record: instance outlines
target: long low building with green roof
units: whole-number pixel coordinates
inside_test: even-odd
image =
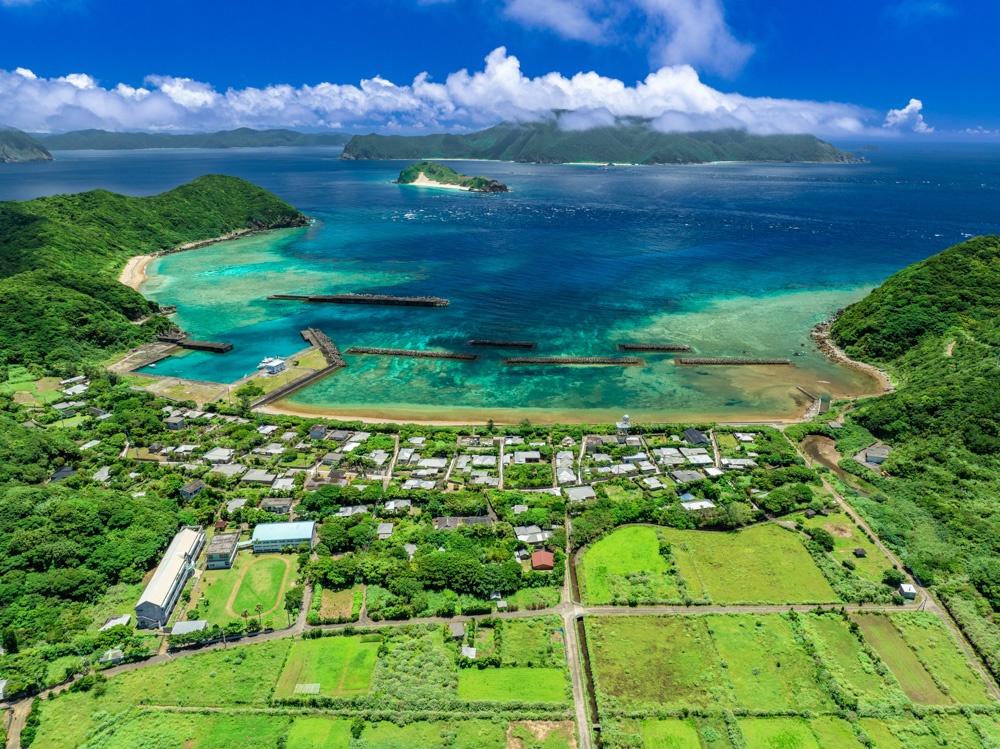
[[[304,543],[308,544],[310,549],[314,547],[317,541],[316,521],[300,521],[284,523],[266,523],[257,525],[254,530],[252,540],[254,553],[279,552],[287,548],[297,548]]]

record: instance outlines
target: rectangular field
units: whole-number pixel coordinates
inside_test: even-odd
[[[800,718],[748,718],[740,721],[740,727],[746,740],[747,749],[823,749],[818,742],[807,720]]]
[[[659,554],[659,540],[655,528],[647,526],[629,526],[620,528],[589,546],[584,553],[581,580],[581,592],[584,604],[599,605],[615,602],[626,603],[631,596],[640,599],[649,598],[657,600],[679,600],[679,591],[673,578],[668,572],[670,567],[665,559]]]
[[[186,749],[271,749],[278,745],[279,739],[287,730],[287,721],[261,715],[240,715],[221,713],[205,715],[190,713],[154,712],[133,717],[106,734],[107,738],[99,743],[102,749],[130,749],[161,746],[182,747]]]
[[[885,681],[875,670],[871,660],[862,648],[855,635],[851,633],[846,622],[839,616],[831,614],[821,615],[808,614],[804,618],[805,624],[811,632],[825,663],[842,684],[854,691],[855,695],[860,698],[875,698],[887,696],[888,686]]]
[[[857,621],[863,632],[866,640],[886,664],[906,694],[914,701],[925,704],[952,704],[953,700],[939,690],[931,676],[919,661],[889,617],[875,614],[855,614],[853,618]]]
[[[772,523],[766,523],[737,532],[683,531],[667,528],[660,529],[671,543],[674,556],[692,594],[696,596],[704,588],[715,602],[738,603],[817,603],[840,602],[838,598],[821,572],[815,565],[797,534]]]
[[[274,697],[283,698],[295,696],[296,684],[320,684],[318,694],[325,696],[347,696],[368,693],[377,658],[378,642],[362,642],[360,637],[325,637],[313,640],[297,640],[293,643],[284,669],[278,682]]]
[[[704,617],[675,616],[671,617],[586,617],[587,641],[599,702],[609,698],[634,706],[653,705],[669,708],[698,707],[734,707],[735,701],[717,654]]]
[[[561,619],[555,617],[549,621],[540,618],[523,620],[511,619],[503,623],[501,633],[500,655],[503,664],[528,667],[558,667],[565,663],[564,650],[562,644],[562,633],[551,629],[563,627]],[[488,631],[481,628],[480,632]]]
[[[728,666],[726,673],[731,681],[737,699],[741,705],[750,709],[777,710],[786,709],[824,711],[834,710],[837,706],[817,682],[817,667],[796,640],[796,635],[787,619],[782,614],[765,614],[761,615],[715,615],[707,617],[707,622],[720,657]]]
[[[351,741],[350,725],[351,721],[347,719],[333,719],[318,717],[299,717],[294,720],[289,730],[287,742],[287,749],[348,749]]]
[[[645,749],[699,749],[702,745],[694,722],[690,720],[645,720],[642,725],[642,738]]]
[[[516,700],[528,702],[546,702],[555,703],[568,701],[565,690],[567,682],[563,671],[555,668],[514,668],[464,669],[459,672],[458,695],[460,699],[472,701],[488,700],[505,701]]]

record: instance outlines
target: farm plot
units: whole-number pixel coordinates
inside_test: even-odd
[[[576,727],[574,721],[525,721],[525,722],[511,722],[507,736],[507,746],[513,749],[576,749]]]
[[[642,723],[642,735],[643,743],[646,749],[699,749],[702,745],[694,722],[690,720],[647,720]]]
[[[336,590],[322,589],[321,602],[319,614],[322,619],[334,619],[351,617],[355,609],[360,610],[360,604],[356,604],[356,599],[360,599],[363,591],[361,584],[352,587]]]
[[[612,700],[631,705],[653,705],[668,708],[735,706],[734,698],[709,634],[705,618],[684,616],[664,617],[637,617],[587,617],[586,622],[587,642],[596,685],[599,706]]]
[[[562,622],[559,617],[521,620],[513,619],[503,622],[500,635],[500,654],[502,663],[506,666],[544,667],[558,667],[565,663],[563,639],[561,630]]]
[[[830,697],[818,684],[816,666],[796,640],[796,636],[785,615],[766,614],[762,615],[715,615],[707,617],[707,622],[720,657],[727,666],[726,673],[731,681],[737,699],[742,706],[752,710],[778,710],[782,709],[824,711],[833,710],[837,707]]]
[[[755,718],[740,720],[740,727],[743,733],[748,749],[822,749],[807,721],[801,718]]]
[[[909,698],[914,701],[925,704],[952,704],[952,700],[939,689],[931,676],[914,653],[889,617],[875,614],[855,614],[854,618],[861,628],[866,640],[886,664]]]
[[[849,559],[856,567],[855,571],[859,576],[876,581],[881,581],[883,572],[888,567],[893,566],[891,562],[877,546],[854,524],[849,516],[843,512],[837,512],[826,516],[818,514],[812,518],[796,517],[806,528],[821,528],[830,532],[834,539],[834,549],[831,555],[838,563]],[[855,557],[854,549],[862,549],[866,554],[862,557]]]
[[[809,614],[804,617],[805,626],[809,629],[826,665],[844,686],[850,688],[858,698],[871,698],[885,697],[889,687],[877,671],[870,657],[864,651],[856,636],[850,631],[844,619],[836,615],[821,615]]]
[[[941,746],[974,747],[987,746],[979,738],[977,731],[965,716],[957,715],[929,715],[921,719],[913,718],[882,721],[871,718],[863,718],[858,722],[864,731],[878,749],[936,749]],[[973,716],[974,721],[986,716]]]
[[[613,603],[626,604],[630,598],[653,599],[658,601],[679,600],[680,596],[677,586],[670,572],[670,566],[659,552],[659,540],[655,528],[647,526],[631,526],[618,529],[588,547],[583,556],[583,574],[581,580],[581,592],[584,602],[590,605]]]
[[[237,715],[222,713],[203,715],[192,713],[158,712],[154,711],[140,714],[118,726],[109,726],[111,730],[90,744],[99,746],[103,749],[133,749],[137,747],[183,747],[187,749],[273,749],[288,729],[288,721],[270,716]]]
[[[671,544],[674,558],[691,594],[695,596],[704,588],[715,602],[738,603],[815,603],[840,602],[838,597],[807,552],[798,535],[774,524],[767,523],[736,532],[681,531],[668,528],[659,529]]]
[[[554,668],[512,668],[464,669],[459,673],[458,688],[458,697],[463,700],[476,701],[502,701],[517,700],[527,702],[537,702],[558,703],[567,701],[566,688],[566,676],[562,670]]]
[[[362,642],[361,637],[325,637],[313,640],[298,640],[293,643],[284,669],[278,682],[274,697],[285,698],[300,695],[316,694],[326,696],[351,696],[368,692],[377,660],[378,642]]]
[[[465,721],[415,722],[402,727],[390,722],[383,721],[374,726],[368,724],[362,732],[362,740],[366,749],[467,749],[503,749],[507,745],[506,732],[507,728],[502,724],[484,720],[471,720]]]
[[[936,615],[928,612],[898,612],[890,616],[905,639],[937,682],[946,686],[948,695],[958,704],[987,704],[993,702],[980,675],[973,667],[951,632]]]
[[[294,720],[288,732],[287,749],[348,749],[351,741],[350,720],[342,720],[314,717],[299,717]]]

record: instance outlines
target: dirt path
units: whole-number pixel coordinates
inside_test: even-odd
[[[957,341],[952,341],[946,346],[945,356],[950,357],[953,355],[953,351]]]
[[[286,569],[278,594],[275,605],[270,609],[261,612],[260,617],[271,613],[280,607],[291,570],[291,560],[283,557],[265,557],[253,561],[243,569],[226,605],[226,612],[235,618],[239,618],[242,615],[233,610],[233,604],[243,583],[244,579],[249,571],[254,565],[267,559],[278,559],[286,564]]]

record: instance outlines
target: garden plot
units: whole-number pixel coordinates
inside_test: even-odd
[[[640,600],[675,601],[680,600],[680,594],[672,572],[672,565],[660,554],[657,528],[645,526],[631,526],[618,529],[589,546],[584,552],[581,579],[581,596],[587,605],[624,604],[633,598]]]
[[[297,640],[293,644],[275,692],[277,698],[290,697],[296,694],[316,694],[324,696],[351,696],[368,693],[377,658],[378,642],[363,642],[361,637],[325,637],[313,640]]]

